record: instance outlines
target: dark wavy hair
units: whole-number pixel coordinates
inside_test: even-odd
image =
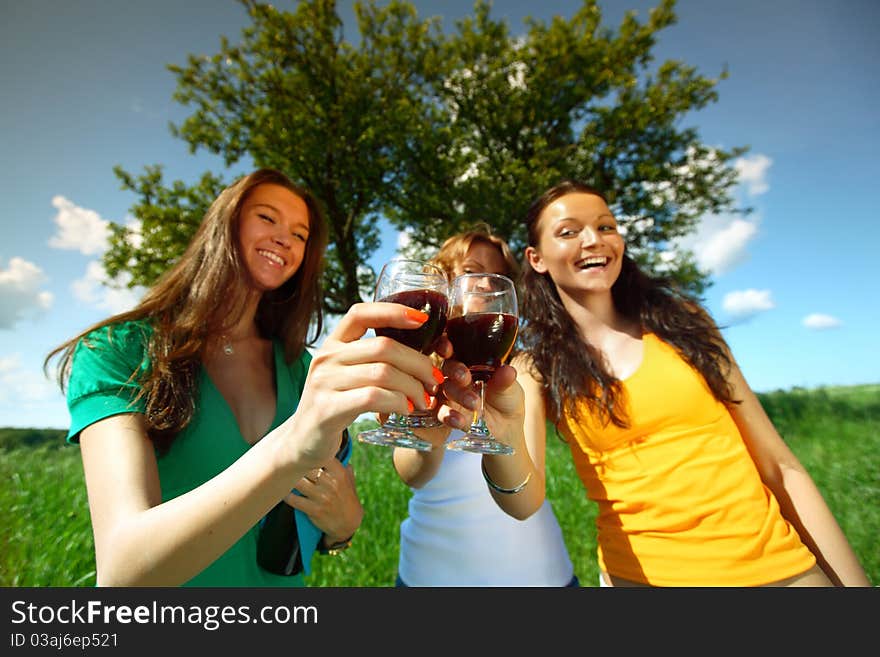
[[[147,320],[153,329],[147,346],[150,368],[141,374],[133,372],[130,380],[138,380],[140,387],[138,397],[146,400],[145,418],[149,437],[158,451],[166,451],[176,436],[191,420],[194,412],[201,356],[208,337],[230,330],[242,316],[252,289],[241,283],[250,277],[240,250],[238,238],[241,210],[250,193],[261,184],[284,186],[305,201],[309,217],[309,235],[303,260],[295,275],[277,289],[263,293],[257,309],[255,321],[261,337],[282,340],[287,361],[291,362],[319,337],[323,328],[321,275],[328,234],[323,215],[314,196],[278,170],[263,168],[242,177],[222,191],[208,209],[199,227],[179,261],[150,288],[136,307],[97,323],[51,351],[43,362],[47,371],[52,358],[59,357],[57,376],[63,392],[69,379],[73,353],[79,341],[96,329],[109,327],[111,340],[113,324],[134,320]],[[308,337],[310,324],[315,329]]]
[[[599,349],[585,340],[564,306],[549,273],[539,274],[525,261],[522,268],[522,347],[530,356],[534,370],[542,382],[548,418],[555,424],[563,413],[578,417],[577,401],[585,398],[593,413],[622,427],[628,426],[629,420],[621,400],[623,393],[621,382],[609,372]],[[685,360],[701,374],[717,399],[728,404],[737,403],[727,378],[731,365],[726,345],[714,321],[696,299],[682,291],[669,279],[649,276],[641,271],[633,259],[625,254],[620,274],[611,289],[615,308],[626,317],[639,322],[642,328],[675,347]],[[565,180],[546,191],[531,204],[525,218],[529,246],[537,248],[539,240],[539,220],[545,208],[563,196],[574,193],[593,194],[607,201],[604,194],[596,188],[574,180]]]

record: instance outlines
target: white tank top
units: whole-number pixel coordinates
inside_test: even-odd
[[[421,489],[414,489],[409,504],[409,516],[401,522],[400,533],[399,575],[405,584],[412,587],[445,586],[567,586],[573,578],[573,566],[564,543],[562,532],[549,501],[545,500],[539,510],[524,521],[517,520],[500,509],[492,498],[481,472],[481,455],[447,450],[436,476]],[[462,432],[453,431],[450,440]]]

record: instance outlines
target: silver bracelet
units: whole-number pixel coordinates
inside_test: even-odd
[[[525,487],[529,482],[532,474],[530,471],[522,483],[513,488],[505,488],[498,485],[490,478],[485,468],[485,463],[481,461],[481,468],[484,479],[490,488],[498,493],[510,495],[518,493],[525,488]]]

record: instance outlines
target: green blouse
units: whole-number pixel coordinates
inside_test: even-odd
[[[152,330],[147,322],[140,321],[121,323],[92,332],[76,346],[66,399],[72,420],[66,441],[78,444],[80,432],[90,424],[113,415],[145,412],[145,400],[132,401],[140,388],[136,380],[150,366],[146,345]],[[222,472],[247,451],[250,446],[241,435],[235,415],[202,367],[198,375],[197,403],[191,422],[176,438],[167,454],[157,456],[163,502],[194,489]],[[212,587],[252,587],[303,586],[303,575],[278,576],[260,568],[256,560],[258,525],[256,525],[206,569],[187,582],[185,586]],[[299,402],[311,359],[307,350],[291,364],[285,363],[282,345],[276,340],[273,345],[277,400],[276,412],[270,431],[278,426],[294,412]],[[296,513],[305,574],[311,573],[311,559],[322,532],[298,509]],[[350,456],[350,448],[343,461]]]

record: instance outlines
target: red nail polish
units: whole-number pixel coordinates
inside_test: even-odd
[[[410,308],[405,308],[405,314],[408,319],[422,323],[428,320],[429,315],[416,309]]]

